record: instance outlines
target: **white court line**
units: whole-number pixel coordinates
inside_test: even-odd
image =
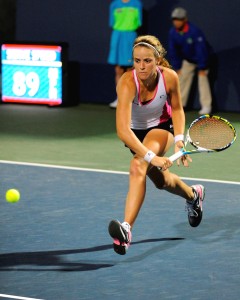
[[[22,165],[40,167],[52,168],[61,169],[71,170],[84,171],[97,172],[104,173],[121,174],[128,175],[128,172],[114,171],[109,170],[93,169],[87,168],[73,167],[56,165],[42,164],[34,163],[22,162],[8,161],[4,161],[0,160],[0,163],[7,164]]]
[[[0,160],[0,163],[7,164],[21,165],[28,166],[40,167],[51,168],[60,169],[73,170],[82,171],[97,172],[101,173],[120,174],[127,175],[130,173],[121,171],[116,171],[97,169],[84,168],[76,167],[62,166],[58,165],[40,164],[36,163],[20,162],[10,161]],[[181,177],[181,179],[188,180],[196,181],[211,182],[227,184],[240,185],[240,182],[234,181],[215,180],[213,179],[195,178],[185,177]]]
[[[0,294],[0,297],[8,298],[9,299],[13,299],[28,300],[44,300],[42,299],[33,298],[23,297],[17,296],[4,294]]]

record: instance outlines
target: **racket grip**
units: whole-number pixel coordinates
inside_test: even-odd
[[[173,162],[175,161],[184,155],[184,148],[182,148],[182,149],[171,156],[169,158],[170,161]],[[160,167],[156,167],[160,170],[162,170],[162,168]]]
[[[169,160],[173,162],[175,161],[184,155],[184,152],[182,148],[181,150],[177,152],[169,157]]]

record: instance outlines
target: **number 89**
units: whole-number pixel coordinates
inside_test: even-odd
[[[39,77],[37,73],[33,72],[29,72],[29,73],[25,75],[25,73],[20,71],[18,71],[14,73],[13,78],[13,89],[12,87],[13,93],[17,96],[24,96],[28,88],[28,95],[31,97],[33,97],[38,91],[40,83]]]

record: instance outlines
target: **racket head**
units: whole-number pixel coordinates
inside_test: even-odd
[[[192,122],[189,127],[186,138],[191,145],[197,149],[201,149],[208,150],[209,152],[218,151],[216,152],[222,151],[228,148],[233,144],[237,137],[236,131],[232,124],[227,120],[219,116],[207,114],[201,116]]]

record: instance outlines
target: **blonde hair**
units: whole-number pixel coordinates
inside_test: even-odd
[[[160,65],[166,67],[171,68],[171,66],[165,57],[166,53],[167,53],[165,49],[162,45],[157,37],[150,35],[144,35],[136,38],[133,45],[133,50],[137,47],[139,46],[151,48],[154,52],[154,55],[156,58],[157,59],[161,58],[159,66]]]

